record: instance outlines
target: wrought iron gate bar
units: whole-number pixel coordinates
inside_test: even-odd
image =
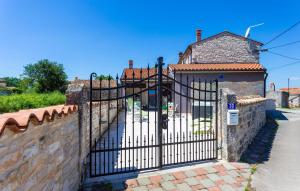
[[[193,88],[193,86],[190,86],[186,84],[182,84],[182,88],[183,87],[193,90],[193,89],[198,90],[201,92],[210,92],[210,90],[205,90],[207,91],[200,89],[202,88]],[[180,84],[183,83],[173,78],[169,77],[168,77],[164,74],[162,75],[167,77],[166,78],[171,80],[175,82],[176,83]],[[214,90],[212,90],[212,92],[216,92],[218,90],[216,89]],[[213,80],[214,82],[218,80]]]
[[[112,86],[112,81],[110,77],[107,83],[103,83],[103,79],[99,79],[99,87],[94,87],[93,79],[97,77],[93,72],[90,77],[89,108],[90,106],[89,137],[90,150],[88,171],[90,177],[102,176],[130,172],[145,170],[150,170],[175,165],[217,159],[218,149],[218,80],[201,82],[200,78],[196,80],[195,75],[184,75],[175,71],[170,71],[168,67],[163,74],[163,59],[159,57],[156,68],[138,69],[132,69],[129,80],[125,71],[122,77],[116,76],[116,86]],[[99,111],[93,113],[93,103],[99,103]],[[98,116],[98,125],[92,121]]]
[[[136,92],[137,93],[127,95],[125,96],[113,97],[105,99],[94,99],[91,101],[96,102],[105,102],[109,101],[122,99],[129,98],[135,96],[137,96],[144,92],[147,92],[148,90],[149,89],[144,89],[144,90]],[[153,88],[157,87],[157,85],[154,85],[149,87],[150,89]]]

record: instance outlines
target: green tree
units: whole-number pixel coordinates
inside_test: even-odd
[[[60,91],[63,92],[66,90],[67,80],[67,76],[65,72],[64,73],[64,68],[62,64],[58,64],[57,62],[50,61],[47,59],[43,59],[34,64],[30,64],[24,67],[24,71],[23,76],[24,77],[23,82],[27,82],[24,84],[27,84],[29,88],[34,89],[41,93],[46,92]]]
[[[19,87],[20,83],[21,80],[19,78],[13,77],[6,77],[2,78],[6,81],[8,87]]]
[[[100,75],[95,78],[98,80],[113,80],[114,78],[110,75]]]

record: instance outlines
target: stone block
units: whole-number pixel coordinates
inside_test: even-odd
[[[164,181],[166,182],[162,182],[161,185],[163,189],[168,190],[172,190],[176,189],[176,187],[173,183],[169,181]]]
[[[145,177],[146,178],[138,178],[137,180],[139,184],[139,185],[144,186],[151,184],[151,183],[150,179]]]
[[[192,191],[191,187],[186,183],[181,183],[183,184],[177,184],[177,188],[178,190],[187,191]]]
[[[184,180],[187,184],[191,186],[196,185],[200,183],[199,181],[200,180],[194,177],[192,177],[188,178],[184,179]]]
[[[201,182],[201,184],[205,187],[207,188],[215,186],[215,184],[212,180],[208,179],[203,179],[199,181]]]

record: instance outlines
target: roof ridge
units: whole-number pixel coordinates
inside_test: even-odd
[[[55,106],[51,106],[42,108],[30,109],[21,110],[16,112],[10,113],[5,113],[0,115],[0,136],[2,135],[5,129],[5,128],[9,128],[11,130],[15,132],[21,132],[26,131],[30,122],[41,125],[45,120],[49,121],[53,121],[54,120],[56,116],[63,117],[61,116],[66,116],[76,111],[78,106],[74,105],[57,105]]]

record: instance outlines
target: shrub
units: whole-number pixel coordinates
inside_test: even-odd
[[[28,109],[44,107],[48,106],[61,104],[65,103],[65,95],[59,92],[54,92],[52,93],[39,94],[35,93],[6,95],[7,96],[0,96],[0,113],[12,112],[17,111],[23,109]]]

